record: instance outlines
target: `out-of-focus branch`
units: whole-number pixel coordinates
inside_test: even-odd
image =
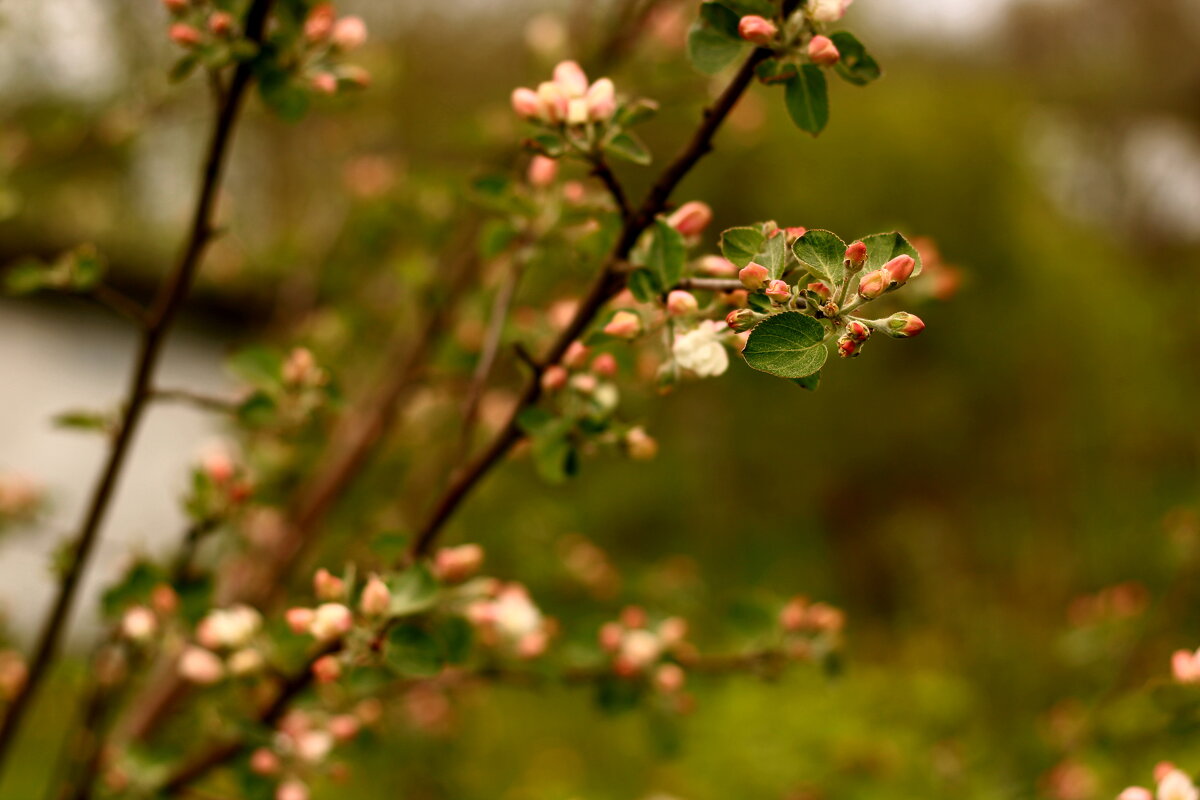
[[[186,389],[170,388],[160,389],[156,388],[151,390],[151,398],[156,401],[169,402],[190,405],[203,410],[226,414],[236,414],[239,405],[237,401]]]

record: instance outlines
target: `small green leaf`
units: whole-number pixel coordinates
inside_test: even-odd
[[[438,582],[425,564],[416,564],[391,580],[389,586],[392,597],[389,614],[394,617],[408,616],[427,610],[433,606],[437,599],[439,588]]]
[[[793,246],[793,252],[803,265],[833,288],[844,279],[844,266],[846,247],[845,242],[835,234],[826,230],[814,229],[808,231],[798,239]]]
[[[798,75],[798,70],[795,64],[788,62],[781,62],[775,59],[768,59],[759,63],[755,70],[756,76],[760,82],[768,85],[778,83],[784,83]]]
[[[660,286],[665,290],[676,285],[682,276],[686,262],[686,247],[683,236],[660,217],[655,222],[645,266],[654,273]]]
[[[645,268],[636,270],[629,275],[627,286],[638,302],[646,303],[653,302],[663,290],[653,272]]]
[[[172,67],[168,74],[168,80],[173,83],[177,83],[186,79],[195,69],[198,65],[200,61],[199,57],[195,54],[188,54],[179,59]]]
[[[820,383],[821,373],[818,371],[808,376],[800,378],[792,379],[795,384],[808,391],[816,391]]]
[[[616,157],[640,165],[647,165],[651,163],[652,159],[650,152],[641,141],[631,134],[622,132],[613,137],[604,144],[604,151]]]
[[[787,251],[786,241],[787,237],[784,231],[779,230],[775,235],[767,237],[764,246],[754,260],[767,268],[771,279],[777,279],[781,278],[787,263],[786,255]]]
[[[278,68],[267,59],[259,63],[265,66],[260,68],[258,86],[260,98],[269,109],[286,122],[296,122],[304,117],[309,107],[310,97],[308,89],[293,78],[291,74]]]
[[[529,148],[535,151],[552,158],[558,158],[565,154],[567,148],[566,144],[560,136],[552,134],[538,134],[528,139],[526,143]]]
[[[113,420],[110,415],[98,412],[83,410],[71,410],[54,415],[53,422],[57,427],[80,430],[94,431],[103,433],[113,430]]]
[[[529,435],[535,435],[558,418],[543,408],[531,406],[524,409],[518,414],[517,421],[520,428]]]
[[[532,437],[531,453],[535,468],[542,479],[551,484],[561,484],[577,470],[577,456],[569,436],[572,425],[569,420],[556,419],[555,423],[545,426]]]
[[[752,261],[763,248],[766,238],[759,228],[747,227],[735,227],[722,232],[720,243],[722,252],[725,258],[739,267],[743,267]]]
[[[638,99],[620,107],[614,117],[613,123],[617,126],[624,128],[632,127],[653,119],[659,111],[659,105],[655,101],[647,99]]]
[[[453,664],[463,664],[470,656],[474,639],[474,629],[468,621],[460,616],[451,616],[444,619],[438,626],[435,632],[440,643],[442,653],[446,661]]]
[[[716,32],[729,39],[741,42],[739,31],[740,14],[720,2],[710,0],[701,4],[699,19],[710,27]]]
[[[491,219],[484,224],[480,233],[479,241],[480,255],[485,259],[493,259],[506,250],[509,245],[516,237],[517,233],[511,224],[504,220],[498,219]]]
[[[226,367],[237,378],[257,388],[266,389],[274,389],[281,385],[283,360],[277,352],[261,347],[252,347],[237,352],[227,360]]]
[[[804,64],[798,75],[786,82],[785,91],[786,106],[793,121],[799,128],[814,135],[819,134],[825,127],[828,121],[829,111],[826,79],[821,68],[813,64]]]
[[[841,56],[835,67],[837,74],[845,80],[856,85],[865,85],[879,78],[882,73],[878,64],[861,43],[853,34],[844,31],[831,34],[830,38]]]
[[[919,252],[904,236],[896,232],[869,235],[861,240],[867,247],[868,252],[865,270],[872,271],[880,268],[895,257],[903,254],[912,257],[916,262],[910,280],[920,274],[922,269],[922,264]]]
[[[438,641],[430,633],[419,627],[413,626],[400,626],[392,629],[387,636],[384,652],[384,662],[399,675],[418,677],[430,677],[439,673],[444,664],[441,648]]]
[[[754,369],[785,378],[795,379],[809,376],[819,371],[826,360],[827,350],[821,343],[825,334],[825,328],[813,318],[798,312],[784,312],[761,321],[753,330],[743,352],[746,362]]]
[[[736,59],[742,51],[745,43],[738,35],[737,29],[740,17],[737,13],[718,3],[707,2],[701,5],[700,16],[689,32],[688,41],[688,50],[689,58],[697,69],[706,74],[715,74]]]

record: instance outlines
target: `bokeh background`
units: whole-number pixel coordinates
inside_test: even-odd
[[[884,64],[886,79],[865,89],[833,87],[831,126],[815,141],[791,127],[778,92],[756,86],[677,198],[709,200],[720,228],[767,218],[856,236],[887,228],[933,238],[962,281],[954,297],[912,306],[929,328],[912,343],[875,342],[858,361],[831,364],[813,395],[735,364],[726,378],[685,385],[664,399],[626,390],[627,410],[661,440],[655,463],[590,458],[577,482],[548,488],[518,459],[490,478],[450,529],[451,539],[485,544],[491,573],[528,580],[546,611],[580,623],[579,640],[628,601],[688,617],[703,648],[728,651],[755,639],[782,600],[799,592],[846,608],[849,620],[842,670],[796,667],[779,680],[695,679],[696,710],[677,722],[646,713],[605,714],[584,689],[489,688],[458,697],[407,697],[384,737],[351,750],[352,785],[319,787],[319,797],[503,800],[753,799],[1110,797],[1165,758],[1200,768],[1200,727],[1166,707],[1153,686],[1167,677],[1170,650],[1200,644],[1200,525],[1197,520],[1200,377],[1200,6],[1191,0],[941,0],[857,0],[846,20]],[[588,58],[605,33],[607,3],[346,2],[367,20],[372,36],[360,59],[375,78],[369,91],[318,103],[305,121],[288,126],[251,104],[222,202],[229,231],[210,254],[183,328],[171,342],[163,384],[221,392],[233,387],[221,364],[233,347],[305,339],[337,368],[348,396],[364,383],[389,331],[413,324],[415,287],[438,278],[429,243],[464,213],[471,180],[503,169],[520,134],[506,103],[511,87],[539,81],[560,56]],[[166,14],[152,1],[9,0],[0,9],[0,265],[93,241],[108,256],[116,285],[146,298],[182,236],[208,113],[202,80],[170,86]],[[55,412],[117,403],[134,335],[79,299],[0,299],[0,468],[40,479],[52,503],[35,526],[6,530],[0,544],[0,590],[12,639],[26,644],[51,594],[50,554],[74,524],[103,447],[98,437],[52,427]],[[96,623],[95,595],[135,552],[168,553],[181,533],[186,467],[223,426],[191,408],[157,408],[141,433],[72,635],[73,650],[0,797],[37,797]],[[430,392],[415,401],[396,439],[330,523],[328,553],[341,552],[364,528],[412,523],[449,465],[433,408],[454,398]],[[693,5],[666,3],[610,72],[620,89],[660,100],[663,114],[643,134],[661,160],[674,150],[716,82],[693,73],[680,50]],[[586,542],[601,547],[618,578],[589,584],[570,571],[570,553]],[[469,357],[473,332],[463,323],[443,360]],[[636,193],[654,170],[621,169]]]

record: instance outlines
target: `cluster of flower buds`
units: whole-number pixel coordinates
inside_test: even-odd
[[[299,347],[293,349],[283,363],[281,374],[284,382],[291,387],[319,387],[327,384],[329,377],[327,372],[317,365],[316,361],[311,351],[306,348]]]
[[[367,39],[367,28],[363,20],[356,16],[338,17],[332,3],[322,2],[312,7],[305,20],[303,32],[305,47],[305,63],[304,72],[312,88],[319,93],[334,94],[341,88],[356,87],[361,88],[369,84],[370,75],[361,67],[338,63],[343,55],[360,47]]]
[[[511,99],[513,109],[520,117],[554,126],[566,125],[573,126],[605,122],[611,119],[616,110],[615,88],[610,78],[602,78],[591,84],[582,68],[575,61],[562,61],[554,68],[552,80],[541,83],[536,90],[523,87],[514,90]]]
[[[834,606],[821,602],[811,603],[805,596],[795,596],[780,611],[779,621],[786,638],[788,652],[791,657],[805,659],[814,657],[836,648],[845,623],[845,613]]]
[[[481,643],[486,646],[503,649],[523,659],[531,659],[541,656],[546,650],[554,630],[554,623],[544,616],[531,598],[525,586],[517,582],[506,583],[493,579],[481,579],[463,588],[472,597],[465,609],[465,616],[475,627]]]
[[[14,650],[0,650],[0,701],[8,702],[12,700],[22,689],[27,679],[28,673],[28,667],[22,655]]]
[[[200,453],[196,479],[193,481],[192,492],[187,501],[188,510],[196,518],[216,519],[226,516],[245,503],[252,496],[253,484],[244,468],[239,462],[231,445],[221,442],[206,446]]]
[[[27,476],[13,472],[2,472],[0,476],[0,525],[7,521],[23,520],[32,517],[42,505],[44,497],[43,489],[38,483]]]
[[[432,565],[433,575],[442,583],[448,585],[462,584],[478,574],[484,562],[485,552],[482,546],[472,543],[457,546],[442,548],[435,553]]]
[[[611,657],[613,673],[622,678],[648,678],[658,690],[668,694],[678,693],[684,686],[686,675],[681,666],[671,657],[691,654],[692,649],[686,640],[688,629],[686,621],[679,617],[668,617],[654,626],[650,625],[646,612],[638,606],[628,606],[621,611],[618,620],[605,623],[600,629],[598,636],[601,649]]]
[[[1189,776],[1169,762],[1164,761],[1157,764],[1154,769],[1154,778],[1157,785],[1156,792],[1144,787],[1132,786],[1127,788],[1118,795],[1116,800],[1167,800],[1199,800],[1200,790]]]
[[[310,796],[307,777],[325,765],[336,745],[352,741],[373,718],[361,711],[365,706],[361,704],[353,712],[330,715],[297,710],[289,711],[278,723],[275,735],[270,745],[257,748],[250,754],[248,766],[253,773],[265,778],[278,779],[274,800],[307,800]],[[344,765],[334,764],[329,766],[329,772],[335,776],[344,771]]]
[[[893,290],[905,284],[914,271],[916,263],[912,257],[906,254],[901,254],[887,262],[884,266],[863,275],[859,282],[858,293],[863,299],[872,300],[877,298],[886,292]]]
[[[178,673],[191,682],[203,685],[216,683],[228,675],[241,677],[256,674],[266,665],[261,651],[253,644],[263,624],[261,615],[254,609],[244,605],[236,605],[229,608],[211,611],[198,625],[196,631],[196,644],[186,646],[178,661]]]
[[[188,49],[196,49],[208,46],[229,43],[240,35],[239,23],[234,15],[205,0],[161,0],[173,18],[168,33],[169,37],[175,44]]]
[[[617,400],[617,387],[610,381],[619,371],[619,365],[614,355],[606,352],[596,353],[579,341],[570,343],[559,364],[546,367],[541,376],[541,384],[544,391],[554,393],[569,389],[585,396],[595,398],[600,405],[606,408],[615,407]],[[615,332],[627,323],[621,319],[613,328]],[[630,312],[635,320],[635,324],[640,332],[641,319]]]

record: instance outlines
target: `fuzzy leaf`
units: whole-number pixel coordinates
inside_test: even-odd
[[[814,64],[804,64],[797,76],[787,81],[785,87],[785,100],[788,112],[794,122],[799,128],[816,136],[825,128],[829,117],[829,110],[826,80],[822,69]]]
[[[861,43],[853,34],[843,31],[834,33],[830,37],[840,54],[840,58],[834,69],[841,78],[855,85],[865,85],[879,78],[882,73],[878,64]]]
[[[395,617],[411,615],[427,610],[436,602],[439,589],[437,581],[425,565],[417,564],[392,579],[389,587],[392,597],[389,614]]]
[[[753,329],[743,353],[747,363],[754,369],[788,379],[804,378],[818,372],[826,360],[827,350],[821,343],[825,333],[824,327],[813,318],[798,312],[785,312],[765,319]]]
[[[868,253],[865,271],[872,271],[880,268],[889,261],[898,256],[904,254],[908,255],[914,259],[916,263],[911,278],[919,275],[922,269],[922,263],[919,253],[904,236],[896,232],[869,235],[861,240],[867,247]]]
[[[652,157],[649,151],[643,143],[630,133],[620,133],[604,144],[604,151],[616,157],[640,165],[647,165],[651,163]]]
[[[415,626],[403,626],[392,629],[387,636],[384,653],[384,659],[388,666],[397,673],[405,676],[428,677],[435,675],[440,671],[444,663],[441,646],[435,637],[423,629]]]
[[[764,246],[766,238],[760,229],[755,227],[735,227],[722,232],[720,243],[722,252],[725,258],[739,267],[744,267],[754,259]]]
[[[661,219],[656,219],[645,266],[654,273],[661,288],[665,290],[676,285],[682,276],[686,262],[686,247],[682,234]]]
[[[831,288],[844,279],[844,267],[846,244],[840,237],[830,231],[815,229],[808,231],[797,240],[793,246],[793,252],[802,264],[817,276],[828,283]]]

